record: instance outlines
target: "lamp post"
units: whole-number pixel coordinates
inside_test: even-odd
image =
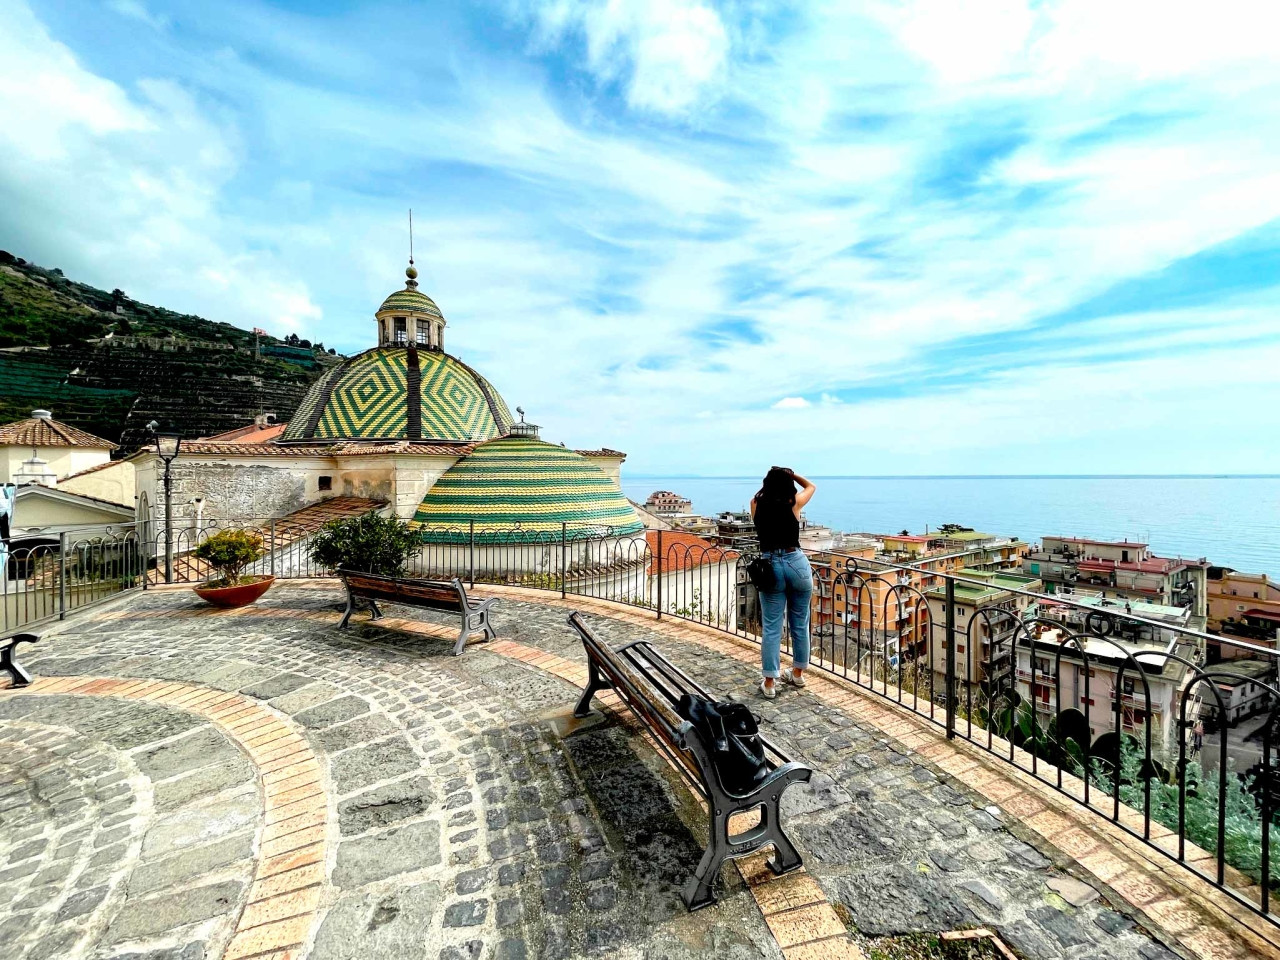
[[[163,477],[165,508],[165,583],[173,583],[172,506],[172,488],[171,465],[178,455],[181,443],[181,433],[170,431],[163,432],[152,429],[157,454],[164,464],[164,473]]]

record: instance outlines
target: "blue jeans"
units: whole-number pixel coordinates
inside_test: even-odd
[[[802,551],[768,551],[762,555],[771,561],[775,577],[776,590],[759,592],[763,626],[762,649],[762,670],[765,677],[778,678],[780,674],[781,641],[784,616],[788,622],[791,638],[793,668],[803,669],[809,666],[810,646],[809,627],[813,586],[811,565]]]

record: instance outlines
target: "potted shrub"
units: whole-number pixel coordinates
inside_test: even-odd
[[[242,530],[225,530],[209,537],[196,548],[193,555],[209,564],[216,575],[193,589],[201,598],[220,607],[239,607],[254,602],[269,589],[275,578],[267,575],[243,576],[242,571],[264,555],[262,535],[250,531]]]
[[[311,540],[311,557],[313,561],[340,574],[344,572],[361,572],[390,577],[401,577],[409,561],[421,548],[421,539],[405,522],[396,517],[370,513],[361,516],[332,521],[324,526]]]

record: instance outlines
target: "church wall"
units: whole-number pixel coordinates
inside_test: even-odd
[[[239,521],[282,516],[326,497],[342,494],[338,468],[332,459],[312,457],[213,458],[180,455],[172,464],[174,522],[177,527],[193,527],[196,519],[195,498],[203,498],[202,513],[204,520],[224,520]],[[146,492],[157,523],[164,523],[163,466],[156,456],[148,456],[136,464],[135,475],[138,493]],[[331,490],[323,492],[318,488],[321,475],[333,477]]]
[[[404,519],[412,519],[423,498],[439,479],[458,459],[453,457],[398,457],[394,459],[394,470],[395,484],[393,504],[396,515]]]
[[[621,468],[625,458],[597,457],[589,457],[590,462],[610,478],[619,491],[621,491]]]

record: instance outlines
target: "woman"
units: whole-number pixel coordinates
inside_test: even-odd
[[[782,624],[785,616],[789,624],[792,646],[792,667],[786,676],[786,681],[798,687],[806,686],[803,674],[809,663],[810,643],[809,628],[812,575],[810,564],[799,546],[799,522],[801,510],[811,499],[816,489],[815,485],[787,468],[774,466],[770,469],[750,506],[762,554],[773,565],[774,589],[759,591],[763,625],[761,694],[768,699],[776,698],[780,667]]]

